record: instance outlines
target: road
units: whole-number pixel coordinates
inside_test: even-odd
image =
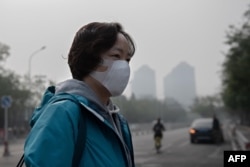
[[[231,150],[231,146],[226,136],[225,137],[226,142],[221,145],[216,145],[207,143],[195,144],[190,144],[189,140],[188,131],[187,127],[181,129],[173,130],[169,130],[164,133],[164,137],[162,150],[160,154],[156,154],[153,143],[152,133],[140,134],[134,135],[133,138],[135,157],[136,167],[169,167],[167,166],[176,167],[212,167],[223,167],[223,150]],[[2,157],[4,148],[3,145],[0,145],[0,167],[15,167],[22,154],[22,150],[24,141],[23,139],[18,139],[10,143],[9,148],[11,156],[7,157]]]
[[[174,167],[223,167],[223,156],[224,150],[231,150],[231,144],[225,133],[225,144],[215,144],[207,143],[191,144],[189,141],[188,128],[183,128],[181,129],[166,131],[164,134],[163,145],[161,153],[157,154],[154,149],[153,140],[152,134],[148,134],[138,135],[133,136],[134,147],[136,167],[167,167],[169,166]]]
[[[2,145],[0,145],[0,167],[16,167],[17,164],[23,153],[23,149],[24,139],[13,139],[13,140],[9,142],[9,148],[8,146],[9,150],[10,156],[4,157],[2,156],[4,151],[4,146]]]

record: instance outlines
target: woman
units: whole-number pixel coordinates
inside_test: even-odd
[[[30,123],[32,128],[29,135],[26,140],[24,150],[24,159],[27,167],[31,166],[52,167],[63,166],[68,167],[73,165],[83,167],[134,167],[133,149],[130,131],[126,121],[119,112],[119,108],[112,103],[109,97],[121,95],[125,88],[128,82],[130,73],[129,63],[135,51],[135,46],[133,41],[129,35],[123,29],[119,23],[103,23],[93,22],[82,27],[76,34],[68,56],[68,62],[73,78],[48,88],[39,107],[35,110]],[[82,151],[77,161],[75,152],[82,147]],[[77,144],[78,136],[84,133],[84,139]],[[80,122],[84,120],[84,126],[79,126]],[[80,120],[81,116],[85,119]]]

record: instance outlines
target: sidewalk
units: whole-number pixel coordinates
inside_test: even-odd
[[[0,167],[16,167],[16,166],[20,159],[23,153],[23,149],[24,139],[15,139],[9,142],[9,151],[10,155],[5,157],[3,155],[4,151],[4,147],[5,148],[3,144],[1,145],[0,146]]]

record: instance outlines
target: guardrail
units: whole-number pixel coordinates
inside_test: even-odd
[[[231,133],[233,149],[235,150],[239,150],[246,151],[250,150],[250,141],[243,133],[243,132],[248,134],[250,138],[250,129],[246,130],[238,127],[239,126],[234,125],[232,126],[231,127]]]
[[[240,148],[240,150],[245,150],[243,151],[250,150],[250,142],[242,133],[241,131],[240,133],[240,131],[236,129],[235,132],[236,141],[238,144]]]

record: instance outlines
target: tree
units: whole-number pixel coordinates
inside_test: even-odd
[[[226,106],[238,112],[241,116],[241,120],[243,124],[250,124],[250,65],[250,7],[244,14],[245,19],[243,23],[240,27],[230,26],[230,30],[227,34],[227,39],[226,44],[229,45],[229,50],[226,56],[225,63],[224,61],[223,66],[222,83],[223,83],[222,96],[224,102]]]
[[[222,101],[220,97],[217,95],[213,95],[215,96],[210,96],[198,97],[196,98],[194,103],[191,107],[191,111],[203,117],[212,117],[215,113],[218,117],[218,115],[222,115],[223,107]]]
[[[9,55],[9,46],[0,42],[0,61],[5,61]]]
[[[144,123],[151,122],[159,117],[161,117],[164,121],[169,122],[182,122],[186,120],[187,116],[185,111],[178,103],[174,101],[174,102],[166,99],[164,101],[153,98],[136,99],[134,95],[132,94],[131,98],[127,98],[124,96],[116,97],[112,98],[112,101],[119,106],[123,115],[125,116],[130,123]]]

